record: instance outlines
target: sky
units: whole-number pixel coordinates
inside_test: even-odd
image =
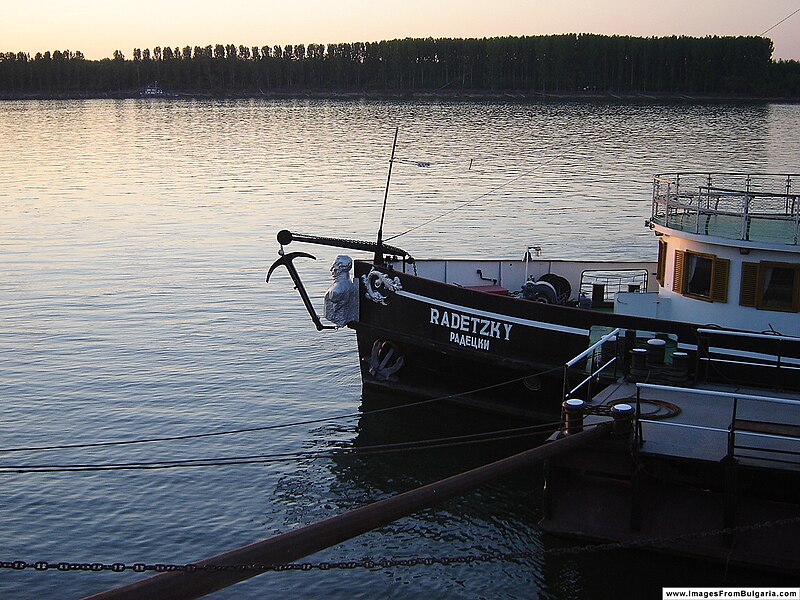
[[[377,41],[409,37],[482,37],[577,33],[644,36],[762,35],[774,40],[774,59],[800,59],[800,11],[780,25],[776,24],[800,8],[800,0],[571,0],[396,0],[390,3],[379,0],[239,0],[235,2],[219,0],[0,0],[0,52],[43,52],[47,50],[80,50],[88,59],[110,58],[117,49],[130,59],[133,48],[204,46],[220,43],[250,46]]]

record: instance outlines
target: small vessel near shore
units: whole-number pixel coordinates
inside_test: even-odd
[[[526,248],[522,259],[416,259],[402,249],[382,243],[380,233],[375,243],[280,232],[281,256],[270,269],[267,279],[280,264],[287,267],[318,329],[347,326],[355,330],[364,389],[403,394],[423,398],[445,397],[451,401],[515,417],[536,418],[560,411],[560,394],[554,395],[566,368],[569,382],[592,376],[592,361],[566,364],[615,328],[621,330],[619,354],[628,360],[633,349],[662,346],[665,368],[662,374],[649,373],[650,382],[675,375],[670,371],[674,356],[689,381],[702,364],[699,360],[704,351],[702,330],[727,330],[759,334],[736,337],[737,344],[717,347],[716,370],[733,378],[748,378],[753,382],[764,376],[761,366],[779,361],[783,388],[800,389],[800,193],[794,189],[798,174],[674,173],[654,177],[651,215],[645,222],[657,242],[657,260],[640,262],[595,260],[568,261],[541,258],[538,247]],[[306,253],[286,253],[283,247],[294,241],[372,252],[372,260],[341,259],[334,275],[336,282],[326,297],[326,315],[335,325],[321,323],[291,260]],[[349,265],[354,264],[354,281],[348,278]]]
[[[154,81],[141,90],[140,97],[147,98],[171,98],[175,97],[175,94],[168,92],[164,90],[159,86],[158,81]]]

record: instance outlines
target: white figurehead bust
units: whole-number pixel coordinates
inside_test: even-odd
[[[324,315],[327,320],[341,327],[358,318],[358,284],[351,279],[350,272],[354,261],[348,256],[339,254],[333,263],[330,269],[334,282],[325,294],[325,308]]]

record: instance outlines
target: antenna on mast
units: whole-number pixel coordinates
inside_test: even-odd
[[[385,213],[387,204],[389,187],[390,183],[395,152],[399,128],[398,126],[395,131],[395,132],[391,155],[385,192],[383,203],[380,223],[377,238],[377,246],[374,257],[374,264],[378,265],[383,263],[382,237],[383,231],[382,232],[385,217]]]

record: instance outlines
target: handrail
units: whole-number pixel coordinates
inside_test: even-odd
[[[734,459],[736,448],[751,450],[767,454],[790,455],[800,456],[800,452],[773,447],[741,446],[736,446],[736,435],[744,435],[767,439],[786,440],[800,442],[800,436],[780,433],[767,433],[749,430],[742,427],[737,427],[737,423],[744,423],[738,420],[739,401],[746,400],[789,406],[800,407],[800,400],[795,400],[770,396],[719,391],[641,383],[637,383],[636,403],[634,420],[635,444],[640,447],[644,444],[641,424],[645,422],[681,428],[727,433],[727,455],[728,459]],[[730,425],[726,428],[704,426],[687,423],[671,423],[646,419],[641,419],[641,391],[646,389],[664,391],[676,394],[687,393],[701,396],[733,399],[732,405]],[[749,419],[746,421],[773,427],[774,423]],[[759,459],[781,462],[786,462],[779,459],[760,455]]]
[[[613,337],[617,337],[621,329],[617,328],[611,332],[602,337],[600,340],[578,355],[566,363],[565,366],[567,368],[571,367],[581,360],[586,358],[598,348],[604,344],[607,341]]]
[[[599,375],[607,369],[612,366],[616,367],[618,357],[616,355],[596,369],[591,368],[588,376],[581,381],[571,390],[567,391],[569,369],[581,361],[595,354],[604,344],[612,339],[616,341],[619,339],[620,328],[616,328],[604,336],[594,344],[566,363],[563,368],[562,400],[567,400],[580,389],[588,384],[587,389],[587,400],[591,401],[592,395],[591,382]]]
[[[742,332],[702,328],[697,330],[698,336],[698,369],[701,361],[710,365],[732,364],[761,369],[771,369],[777,372],[790,372],[800,368],[800,337],[750,332]],[[758,347],[742,345],[745,340],[758,340]],[[725,375],[732,380],[738,380],[736,373]],[[742,358],[752,358],[758,362],[742,360]]]
[[[780,335],[767,333],[741,332],[737,331],[701,328],[696,329],[699,334],[725,335],[735,337],[745,337],[774,340],[787,341],[795,341],[800,342],[800,337]]]
[[[729,188],[725,188],[705,186],[700,186],[699,189],[705,191],[705,194],[699,194],[700,196],[709,195],[717,195],[714,193],[719,192],[735,196],[755,196],[767,198],[796,198],[799,194],[766,192],[762,191],[759,192],[745,191]]]
[[[800,177],[800,174],[788,173],[762,172],[752,172],[748,173],[736,172],[727,172],[721,171],[717,172],[699,171],[677,171],[679,172],[662,173],[656,174],[654,178],[670,182],[665,178],[673,176],[677,176],[681,177],[688,176],[701,176],[705,177],[712,176],[720,176],[745,177],[749,178],[756,177],[780,177],[785,178]]]
[[[794,400],[769,396],[748,394],[691,388],[687,388],[655,384],[637,383],[636,385],[638,389],[649,389],[674,392],[679,392],[705,396],[746,399],[745,400],[767,401],[782,404],[800,405],[800,400]]]
[[[736,438],[737,434],[752,434],[747,429],[741,428],[737,429],[737,423],[741,422],[737,419],[738,407],[738,398],[734,398],[733,404],[731,421],[728,432],[728,442],[727,455],[729,459],[734,460],[736,455]],[[797,451],[788,450],[777,448],[754,447],[746,446],[738,446],[742,449],[747,449],[769,454],[769,453],[782,455],[786,454],[795,455],[800,455]],[[800,443],[800,436],[779,434],[768,436],[774,439],[789,440],[794,440]],[[750,421],[751,426],[755,424],[767,425],[769,423],[762,421]],[[761,456],[761,460],[780,460],[778,459],[771,459]]]
[[[615,356],[595,371],[592,372],[585,378],[576,386],[568,392],[564,393],[564,398],[567,399],[570,397],[582,387],[586,384],[591,382],[594,378],[606,369],[617,362],[617,357]],[[591,393],[588,394],[589,399],[591,399]]]
[[[743,241],[782,242],[788,245],[797,245],[800,232],[800,194],[792,190],[793,180],[800,178],[797,174],[754,173],[750,174],[722,173],[673,173],[654,176],[651,223],[682,229],[684,217],[689,219],[687,231]],[[751,224],[765,221],[784,223],[783,227],[772,234],[757,233],[754,240]],[[712,216],[724,218],[728,223],[718,223],[709,230],[709,221]],[[705,230],[700,229],[701,216],[707,219]],[[732,227],[740,221],[740,227]],[[679,224],[673,219],[681,219]],[[774,203],[781,200],[778,206]]]

